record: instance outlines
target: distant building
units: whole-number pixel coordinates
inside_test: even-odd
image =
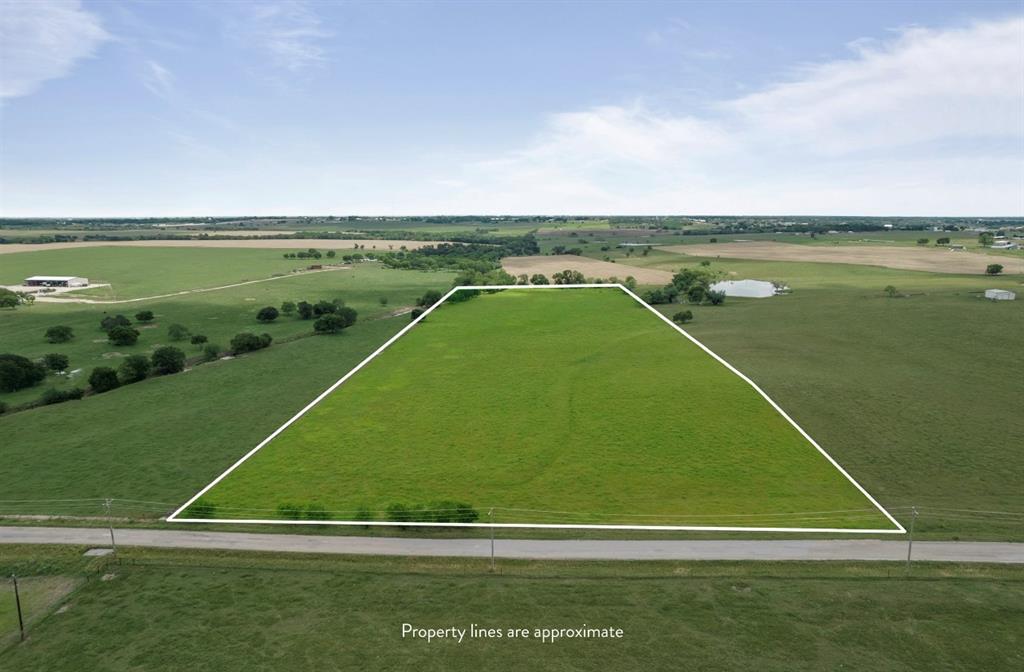
[[[1001,240],[997,239],[990,247],[992,249],[1006,249],[1010,250],[1015,249],[1019,246],[1015,243],[1006,239]]]
[[[30,287],[86,287],[90,284],[87,278],[70,276],[33,276],[26,279],[23,284]]]
[[[998,289],[989,289],[984,292],[985,298],[992,300],[1015,300],[1016,296],[1014,292],[1008,290]]]

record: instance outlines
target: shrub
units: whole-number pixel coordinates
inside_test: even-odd
[[[179,324],[171,324],[167,329],[168,337],[173,341],[182,341],[189,337],[189,329],[183,325]]]
[[[301,518],[302,511],[302,507],[298,505],[289,503],[279,504],[277,508],[277,515],[282,518],[290,520],[297,520]]]
[[[153,372],[157,375],[164,375],[176,373],[182,371],[185,365],[186,357],[184,352],[177,348],[172,346],[163,346],[155,350],[152,354],[151,359]]]
[[[7,412],[8,407],[6,403],[1,401],[0,402],[0,415],[2,415]]]
[[[131,355],[122,362],[119,368],[119,376],[122,383],[127,384],[135,383],[144,379],[148,376],[151,368],[150,361],[143,355]]]
[[[545,275],[537,273],[538,274],[533,274],[530,278],[530,284],[535,285],[549,285],[550,283],[549,279]]]
[[[273,322],[279,315],[279,311],[270,305],[259,310],[257,314],[257,320],[262,323],[266,323]]]
[[[416,305],[421,307],[428,308],[436,303],[441,299],[443,295],[440,291],[434,290],[429,290],[417,300]]]
[[[43,364],[48,370],[56,373],[66,371],[69,367],[69,360],[68,356],[60,353],[50,353],[43,356],[42,361]]]
[[[317,333],[328,334],[333,334],[338,333],[356,322],[357,313],[353,308],[343,307],[338,309],[337,313],[321,315],[314,324],[314,329]]]
[[[479,517],[479,513],[468,504],[457,502],[444,500],[430,504],[429,516],[429,520],[442,523],[453,522],[468,523],[476,521]]]
[[[147,323],[153,321],[154,317],[155,317],[153,311],[149,310],[145,310],[139,312],[135,314],[135,319],[139,322]]]
[[[926,245],[930,242],[928,238],[920,238],[916,241],[918,245]]]
[[[1003,265],[999,264],[991,264],[986,267],[985,273],[988,275],[996,275],[1000,274],[1003,270]]]
[[[353,520],[360,521],[371,521],[375,519],[375,513],[367,506],[364,505],[357,508],[353,517]]]
[[[425,312],[422,308],[416,308],[411,311],[410,316],[413,321],[417,319],[421,315]]]
[[[236,335],[231,341],[231,349],[234,354],[240,354],[254,351],[268,347],[272,342],[272,337],[268,334],[257,335],[249,332],[244,332]]]
[[[329,258],[335,258],[336,256],[336,251],[334,250],[328,250],[326,253],[326,257]]]
[[[106,316],[100,321],[100,329],[108,333],[116,327],[131,327],[131,322],[124,316],[119,314],[114,316]]]
[[[291,301],[286,301],[281,304],[280,312],[285,315],[291,315],[295,313],[296,309],[296,304]]]
[[[305,517],[310,520],[327,520],[331,518],[324,506],[317,504],[308,504],[305,509]]]
[[[119,325],[112,328],[108,332],[108,341],[114,345],[121,346],[135,345],[141,332],[131,327]]]
[[[898,291],[895,286],[891,285],[887,285],[884,289],[885,294],[890,298],[894,298],[898,296]]]
[[[386,515],[390,521],[399,523],[411,521],[411,513],[408,507],[400,503],[393,503],[388,506],[386,510]]]
[[[93,369],[88,380],[90,386],[95,393],[102,393],[114,389],[120,386],[117,374],[112,368],[106,367],[98,367]]]
[[[688,310],[675,313],[672,318],[673,322],[680,324],[684,324],[690,322],[693,318],[692,311]]]
[[[388,297],[384,296],[381,296],[378,300],[380,305],[383,306],[387,306],[389,301]]]
[[[300,319],[306,320],[311,319],[314,315],[314,309],[313,305],[305,301],[300,301],[297,305],[297,311]]]
[[[56,325],[58,326],[49,327],[45,333],[45,339],[50,343],[63,343],[69,341],[73,338],[73,331],[72,327],[63,325]]]
[[[82,398],[85,392],[80,388],[72,388],[68,390],[59,390],[52,388],[44,392],[40,400],[41,405],[49,405],[66,402],[72,400],[78,400]]]
[[[18,293],[4,288],[0,287],[0,308],[7,308],[14,309],[20,304],[22,300]]]
[[[203,349],[203,356],[205,361],[212,361],[218,359],[220,355],[221,347],[215,344],[206,344]]]
[[[712,305],[722,305],[725,301],[726,296],[725,292],[712,290],[708,290],[706,293],[706,297],[707,301]]]
[[[185,516],[191,518],[207,519],[215,517],[217,506],[205,498],[199,498],[186,509]]]
[[[207,336],[200,334],[194,334],[190,339],[190,344],[199,346],[206,343],[208,339]]]
[[[41,382],[46,377],[46,370],[44,366],[19,355],[9,354],[0,354],[0,391],[11,392],[31,387]]]

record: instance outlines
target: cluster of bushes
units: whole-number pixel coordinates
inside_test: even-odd
[[[277,513],[278,517],[288,520],[302,520],[302,519],[314,521],[323,520],[328,520],[331,518],[330,513],[322,505],[316,504],[311,504],[303,505],[288,503],[284,503],[277,506]]]
[[[411,522],[462,523],[471,523],[479,519],[479,513],[471,505],[453,501],[443,500],[431,503],[427,506],[419,505],[407,505],[400,503],[393,503],[387,507],[386,512],[389,521],[399,523]]]
[[[583,254],[583,250],[580,248],[567,248],[561,245],[552,247],[550,254],[555,255],[569,255],[580,256]]]
[[[315,303],[286,301],[282,303],[280,310],[272,306],[267,306],[259,310],[257,314],[257,320],[263,323],[273,322],[281,313],[288,316],[297,315],[300,319],[307,320],[316,318],[314,325],[314,331],[319,334],[332,334],[337,333],[355,324],[357,317],[357,311],[345,305],[344,300],[336,299],[332,301],[321,300]]]
[[[230,344],[232,353],[236,355],[255,351],[269,347],[273,340],[272,336],[266,333],[258,335],[248,332],[244,332],[238,334],[232,338]]]
[[[325,255],[314,248],[309,248],[308,250],[295,253],[284,253],[283,257],[287,259],[319,259]],[[326,253],[326,257],[330,258],[334,258],[337,253],[333,250],[328,250]]]
[[[376,255],[381,263],[390,268],[417,270],[430,270],[451,269],[466,272],[484,273],[500,269],[500,259],[509,256],[525,256],[539,254],[540,249],[533,234],[527,234],[522,236],[467,235],[450,237],[459,242],[451,243],[443,243],[410,251],[386,252]],[[513,284],[511,283],[486,283],[490,284]]]
[[[684,269],[673,276],[672,282],[662,288],[648,291],[642,297],[647,303],[652,305],[682,302],[698,305],[702,304],[717,305],[724,303],[725,297],[724,292],[715,291],[709,288],[715,278],[715,273],[701,269]]]
[[[14,309],[23,304],[31,305],[35,300],[35,296],[31,294],[23,292],[16,292],[0,287],[0,308]]]
[[[34,362],[25,357],[14,354],[0,354],[0,392],[13,392],[39,384],[46,377],[47,369],[41,362]]]

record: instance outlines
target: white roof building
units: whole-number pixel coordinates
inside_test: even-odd
[[[985,298],[992,300],[1015,300],[1016,294],[1012,291],[1000,289],[989,289],[984,292]]]

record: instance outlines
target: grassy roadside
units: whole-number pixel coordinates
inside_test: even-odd
[[[494,575],[483,560],[328,557],[245,553],[124,549],[119,560],[86,561],[78,548],[0,547],[0,571],[85,577],[85,585],[61,605],[68,607],[33,625],[28,642],[0,651],[0,668],[21,670],[336,669],[477,669],[500,656],[502,669],[619,669],[786,670],[838,669],[854,662],[858,670],[1010,670],[1022,664],[1020,624],[1024,623],[1024,575],[1019,569],[993,566],[918,565],[906,580],[898,563],[608,563],[501,561]],[[401,637],[402,623],[431,628],[536,628],[613,627],[623,629],[622,639],[563,639],[551,644],[532,638],[421,641]]]

